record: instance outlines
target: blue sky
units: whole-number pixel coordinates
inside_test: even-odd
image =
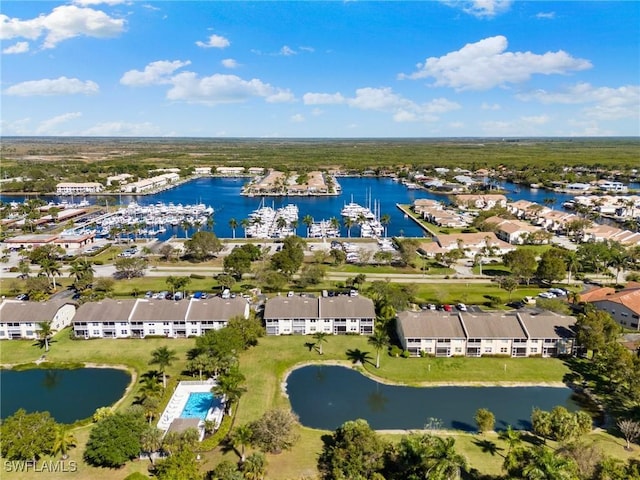
[[[58,2],[3,0],[0,9],[1,71],[1,135],[258,137],[415,137],[640,136],[640,2],[516,1],[501,0],[400,2],[260,2],[77,0]]]

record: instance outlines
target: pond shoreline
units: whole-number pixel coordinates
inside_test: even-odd
[[[287,380],[291,373],[296,370],[308,366],[339,366],[358,371],[364,376],[381,384],[393,386],[418,387],[524,387],[540,387],[563,388],[571,388],[574,390],[570,385],[563,382],[514,382],[505,381],[483,382],[468,381],[442,382],[425,382],[411,383],[395,382],[378,376],[370,372],[361,365],[353,364],[352,362],[340,360],[317,360],[315,361],[307,361],[295,364],[286,370],[280,383],[281,387],[281,391],[285,398],[289,398],[287,392]]]

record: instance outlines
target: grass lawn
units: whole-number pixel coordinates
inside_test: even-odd
[[[416,297],[425,303],[454,304],[460,302],[471,305],[483,305],[488,302],[490,296],[499,297],[504,305],[509,301],[509,293],[499,287],[498,283],[466,283],[460,281],[456,283],[438,283],[417,284],[417,290]],[[522,287],[512,292],[511,300],[521,299],[525,296],[535,296],[544,289],[533,287]]]
[[[358,336],[331,336],[323,345],[324,355],[320,356],[316,350],[308,345],[312,338],[299,336],[263,337],[258,346],[242,353],[240,360],[241,371],[245,374],[247,391],[243,396],[237,409],[236,425],[247,423],[260,417],[266,410],[276,407],[289,408],[289,402],[282,392],[282,383],[286,371],[299,363],[324,361],[349,363],[347,351],[356,349],[368,352],[375,359],[375,352],[367,343],[367,338]],[[393,358],[383,353],[380,370],[369,364],[365,365],[366,372],[385,380],[413,385],[436,382],[557,382],[569,371],[562,361],[554,359],[470,358]],[[47,357],[52,362],[86,362],[127,364],[139,373],[150,370],[148,362],[154,349],[165,345],[176,351],[179,360],[167,369],[173,384],[186,364],[186,352],[194,346],[194,339],[97,340],[73,341],[66,330],[58,334]],[[322,447],[322,436],[329,432],[301,428],[299,440],[292,450],[276,455],[268,455],[268,477],[272,479],[315,478],[317,459]],[[72,450],[70,460],[78,461],[78,471],[46,478],[80,478],[103,480],[120,480],[133,471],[146,472],[148,463],[144,461],[131,462],[119,470],[95,469],[82,463],[81,458],[89,432],[89,427],[79,427],[75,431],[79,446]],[[457,449],[466,456],[472,466],[485,473],[499,474],[503,458],[497,453],[494,457],[484,451],[478,440],[484,438],[477,435],[448,432],[444,435],[455,435]],[[29,341],[4,341],[0,353],[2,363],[23,363],[35,360],[43,353]],[[626,460],[631,454],[623,450],[623,441],[603,433],[587,436],[588,441],[596,441],[607,453]],[[212,469],[222,458],[237,461],[236,453],[217,450],[202,453],[202,472]],[[33,477],[23,474],[6,474],[7,478],[25,479]],[[122,406],[130,405],[135,395],[135,390],[123,401]],[[489,434],[499,448],[504,448],[495,434]],[[385,438],[395,441],[399,439],[399,435],[385,434]]]

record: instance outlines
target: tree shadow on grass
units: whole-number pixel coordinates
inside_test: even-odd
[[[367,363],[374,365],[370,352],[363,351],[359,349],[351,349],[346,352],[347,358],[355,364],[359,364],[363,365]]]
[[[504,448],[498,447],[496,443],[487,439],[475,439],[471,442],[480,448],[483,453],[488,453],[492,456],[498,454],[503,457],[505,456],[499,452],[504,450]]]
[[[305,342],[304,345],[309,351],[310,353],[313,350],[316,345],[316,343],[314,342]]]

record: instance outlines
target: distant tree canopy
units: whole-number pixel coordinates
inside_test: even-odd
[[[200,231],[193,234],[191,238],[184,243],[186,255],[191,258],[198,261],[203,261],[214,256],[222,250],[223,246],[221,242],[213,232],[205,231]]]
[[[106,417],[95,424],[91,431],[84,455],[85,461],[91,465],[103,467],[118,468],[137,456],[142,451],[141,440],[141,435],[146,426],[145,416],[136,411],[131,411],[124,413],[117,413]]]
[[[56,435],[56,422],[48,412],[40,412],[28,413],[23,409],[19,409],[17,412],[3,420],[0,429],[0,435],[2,439],[0,450],[3,458],[11,460],[35,460],[44,455],[52,454]]]
[[[290,236],[286,238],[285,237],[281,251],[275,253],[271,258],[271,265],[274,270],[283,274],[286,278],[290,278],[301,267],[304,257],[304,247],[305,243],[303,239],[297,236]]]

